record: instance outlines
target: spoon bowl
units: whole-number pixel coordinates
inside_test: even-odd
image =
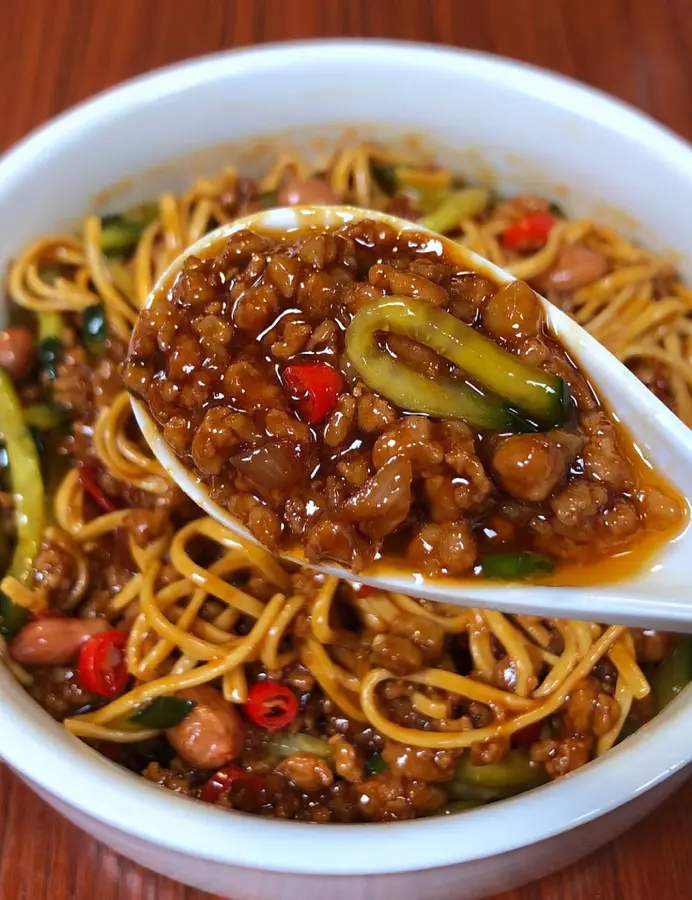
[[[283,558],[318,571],[373,587],[461,606],[477,606],[544,617],[571,618],[692,632],[692,592],[688,588],[689,557],[692,553],[692,532],[688,526],[633,572],[629,568],[624,579],[601,584],[554,585],[547,583],[502,582],[478,579],[432,578],[378,563],[362,573],[355,573],[335,563],[308,563],[300,550],[280,553]],[[692,432],[621,363],[569,316],[539,296],[549,328],[597,388],[600,397],[625,425],[640,456],[657,471],[663,473],[688,506],[692,493]],[[332,228],[366,219],[375,219],[398,230],[427,234],[459,260],[460,268],[476,271],[501,285],[513,282],[515,277],[485,259],[423,226],[380,212],[349,207],[287,207],[253,213],[209,233],[182,252],[164,272],[148,297],[147,307],[163,286],[170,285],[188,255],[202,255],[223,239],[244,228],[284,234],[315,226]],[[153,453],[175,483],[209,515],[229,529],[239,540],[260,543],[239,520],[211,499],[207,486],[197,474],[187,468],[169,447],[143,401],[131,397],[135,418]]]

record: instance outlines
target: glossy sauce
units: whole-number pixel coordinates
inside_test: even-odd
[[[426,576],[482,576],[481,558],[489,554],[541,553],[553,559],[554,573],[533,575],[531,580],[556,584],[584,584],[621,579],[645,565],[656,550],[679,534],[687,520],[687,505],[640,456],[625,428],[604,407],[582,372],[547,328],[534,294],[519,282],[504,288],[471,270],[450,243],[365,222],[325,233],[311,226],[286,234],[242,232],[207,249],[205,256],[164,286],[136,326],[125,374],[130,390],[142,397],[171,447],[208,487],[211,498],[243,521],[258,538],[274,549],[313,561],[338,561],[362,572],[370,567],[420,570]],[[573,382],[566,418],[546,434],[568,463],[547,496],[529,500],[511,493],[493,467],[507,434],[450,426],[419,413],[414,420],[363,384],[344,355],[343,337],[356,311],[369,301],[407,291],[441,307],[529,364]],[[344,378],[339,402],[354,421],[338,441],[329,434],[339,429],[339,408],[315,425],[301,421],[300,396],[287,388],[286,368],[297,364],[326,362]],[[390,335],[378,338],[380,350],[432,379],[444,377],[479,387],[469,376],[425,346]],[[384,486],[376,484],[380,472],[395,459],[406,459],[414,471],[409,504],[400,522],[392,529],[386,517],[397,514],[396,478]],[[398,426],[412,424],[428,436],[421,439],[426,462],[419,465],[408,451],[384,458],[382,448]],[[587,517],[578,507],[568,528],[558,518],[553,505],[578,481],[583,495],[601,497],[600,507]],[[593,467],[620,466],[625,475],[605,484],[585,473],[589,446]],[[358,508],[363,490],[372,484],[371,516]],[[655,497],[656,514],[642,515],[642,496]],[[607,449],[602,461],[592,459],[602,431]],[[359,514],[345,522],[347,508]],[[317,524],[327,524],[316,540]]]

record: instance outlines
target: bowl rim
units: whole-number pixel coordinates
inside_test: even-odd
[[[172,794],[117,766],[80,742],[47,716],[7,671],[0,673],[4,696],[0,709],[0,754],[14,769],[61,801],[102,824],[156,846],[219,863],[268,871],[316,875],[373,875],[429,869],[490,857],[543,841],[599,817],[646,792],[682,768],[692,757],[692,688],[629,740],[572,775],[507,801],[453,817],[441,817],[386,824],[333,825],[310,829],[304,852],[295,843],[308,824],[265,819],[217,809]],[[683,180],[692,180],[692,148],[671,131],[626,104],[588,86],[531,65],[480,52],[399,41],[340,39],[280,43],[217,53],[157,69],[101,93],[57,117],[14,146],[0,159],[0,197],[49,147],[98,128],[100,124],[160,99],[223,77],[246,77],[254,70],[332,61],[367,62],[377,52],[379,64],[469,75],[481,81],[512,84],[512,90],[561,107],[643,145]]]

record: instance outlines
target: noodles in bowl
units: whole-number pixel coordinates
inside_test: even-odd
[[[133,324],[157,277],[180,251],[209,230],[255,208],[282,203],[353,203],[421,220],[528,280],[589,328],[690,424],[689,293],[669,264],[590,221],[567,221],[541,197],[497,199],[480,188],[460,186],[450,171],[397,159],[385,148],[361,145],[339,151],[318,173],[287,155],[258,183],[230,170],[178,197],[164,195],[156,204],[113,217],[86,219],[81,237],[47,237],[26,248],[9,271],[9,292],[15,308],[32,314],[5,333],[3,400],[13,415],[3,425],[12,490],[24,504],[15,510],[7,494],[8,572],[1,585],[7,662],[30,692],[67,728],[119,762],[168,788],[243,811],[317,821],[392,820],[448,811],[495,800],[567,773],[602,753],[657,711],[689,677],[687,640],[602,624],[514,617],[476,609],[452,609],[286,570],[262,549],[246,546],[190,505],[147,451],[133,422],[119,371]],[[53,502],[46,512],[36,490],[42,476]]]

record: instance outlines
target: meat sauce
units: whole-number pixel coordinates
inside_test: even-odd
[[[326,231],[311,227],[284,236],[242,229],[210,248],[203,259],[191,256],[138,319],[123,373],[129,390],[144,401],[170,447],[204,482],[210,494],[270,549],[296,552],[312,562],[334,560],[358,572],[376,566],[406,565],[430,577],[522,577],[562,584],[623,578],[681,530],[686,517],[684,503],[644,461],[628,435],[547,326],[538,297],[523,281],[503,286],[461,265],[445,245],[426,236],[367,220]],[[426,335],[437,320],[488,340],[479,373],[471,373],[439,353]],[[367,351],[346,344],[367,311],[387,317],[388,303],[426,320],[414,337],[393,327],[378,328]],[[516,403],[503,369],[518,364],[546,383],[535,410]],[[471,410],[461,418],[436,414],[443,387]],[[371,356],[391,377],[379,380],[365,364]],[[410,381],[413,408],[400,400]],[[432,391],[427,409],[419,385]],[[550,393],[548,410],[539,406]]]

